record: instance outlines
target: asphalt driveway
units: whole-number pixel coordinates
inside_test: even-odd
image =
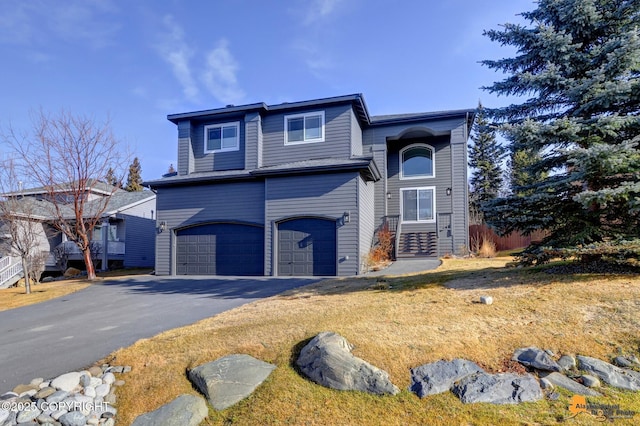
[[[259,277],[255,278],[181,277],[134,276],[129,278],[106,281],[94,284],[85,289],[57,299],[21,308],[0,312],[0,394],[10,390],[18,384],[27,383],[32,379],[38,377],[49,379],[64,373],[85,368],[119,348],[129,346],[139,339],[150,337],[163,331],[189,324],[252,301],[271,296],[293,288],[319,281],[319,279]]]

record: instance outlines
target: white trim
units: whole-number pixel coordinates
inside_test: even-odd
[[[402,180],[428,179],[436,178],[435,157],[435,150],[433,146],[423,143],[416,143],[407,146],[403,148],[399,152],[399,179]],[[403,169],[403,156],[404,152],[417,147],[426,148],[431,151],[432,171],[431,175],[425,175],[413,176],[405,177]]]
[[[325,138],[325,111],[316,111],[312,112],[298,114],[288,115],[284,116],[284,145],[294,145],[314,143],[320,142],[324,142]],[[303,123],[307,124],[306,123],[306,118],[315,116],[320,116],[321,120],[320,137],[312,139],[307,139],[305,134],[306,132],[306,128],[303,124],[303,141],[288,141],[288,119],[303,118]]]
[[[436,209],[436,186],[429,186],[427,187],[416,187],[400,188],[399,198],[400,208],[400,223],[412,223],[416,224],[423,223],[436,223],[437,212]],[[425,220],[404,220],[404,202],[403,191],[410,191],[412,190],[416,191],[425,190],[432,190],[432,214],[433,218]],[[416,203],[418,203],[419,198],[416,192]]]
[[[240,146],[240,122],[238,121],[234,122],[221,123],[209,125],[204,126],[204,133],[203,137],[204,145],[204,154],[222,152],[238,151]],[[221,128],[221,148],[211,150],[207,149],[208,139],[208,133],[209,129],[213,129],[216,128]],[[225,127],[231,127],[235,127],[236,131],[235,146],[230,148],[222,148],[223,133]]]

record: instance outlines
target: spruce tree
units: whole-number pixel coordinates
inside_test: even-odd
[[[482,206],[488,201],[495,199],[498,195],[503,182],[501,163],[505,154],[505,148],[497,142],[495,132],[491,127],[483,106],[479,103],[476,113],[476,119],[473,126],[471,138],[472,142],[469,146],[469,165],[472,169],[470,182],[471,186],[470,191],[470,207],[472,212],[481,212]],[[479,220],[482,221],[482,214],[480,214]]]
[[[127,181],[126,190],[132,192],[139,191],[143,191],[141,172],[141,165],[138,158],[136,156],[132,163],[129,167],[129,171]]]
[[[118,180],[118,179],[115,174],[115,171],[110,167],[107,172],[106,176],[105,177],[105,181],[110,185],[117,187],[122,187],[122,182]]]
[[[489,111],[501,124],[500,129],[512,143],[510,151],[527,153],[533,161],[524,169],[530,176],[539,177],[518,188],[517,192],[493,204],[492,222],[503,234],[515,230],[530,232],[537,229],[547,230],[549,235],[542,244],[553,247],[568,247],[602,241],[639,238],[640,231],[640,1],[634,0],[540,0],[535,10],[521,14],[529,24],[506,24],[502,29],[485,31],[490,40],[517,48],[516,57],[481,61],[487,67],[505,73],[508,77],[484,88],[494,94],[521,97],[524,101]]]

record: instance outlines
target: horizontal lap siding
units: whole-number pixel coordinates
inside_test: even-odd
[[[374,183],[364,181],[360,176],[358,179],[358,203],[360,235],[359,240],[359,258],[360,272],[366,272],[365,264],[371,247],[375,230],[374,207]]]
[[[299,161],[322,158],[349,158],[351,149],[349,140],[351,136],[351,105],[345,105],[325,108],[325,140],[322,142],[284,146],[284,115],[289,115],[308,112],[321,111],[317,109],[296,111],[291,113],[269,115],[263,119],[263,166],[267,166]]]
[[[180,175],[192,174],[194,165],[193,147],[191,143],[191,125],[190,121],[182,121],[178,123],[178,159],[177,170]]]
[[[260,154],[259,150],[261,150],[262,128],[261,116],[257,113],[254,113],[245,115],[245,163],[244,168],[248,170],[254,169],[260,167]]]
[[[157,222],[167,221],[167,230],[159,234],[156,241],[156,272],[160,275],[171,274],[172,252],[171,246],[173,242],[170,237],[174,229],[188,225],[213,221],[240,221],[260,224],[264,224],[264,182],[242,182],[211,185],[199,185],[184,187],[158,188],[157,197]]]
[[[358,271],[358,224],[359,216],[357,200],[359,174],[355,172],[348,173],[313,175],[276,178],[268,178],[266,182],[265,274],[272,276],[275,272],[272,264],[277,261],[272,249],[274,246],[273,241],[275,222],[282,219],[303,216],[321,216],[339,220],[347,210],[351,215],[351,221],[337,228],[338,246],[337,254],[338,258],[337,275],[355,275]]]
[[[359,156],[363,154],[362,137],[362,130],[353,110],[349,109],[351,122],[350,128],[351,132],[351,154],[354,156]]]
[[[156,212],[156,198],[154,197],[139,204],[124,210],[117,217],[124,220],[124,229],[125,252],[124,267],[153,267],[155,262],[156,224],[155,216]],[[122,225],[118,225],[118,232],[120,235],[120,229]]]
[[[218,171],[243,169],[245,165],[245,125],[244,120],[235,120],[231,119],[227,122],[239,122],[239,150],[226,152],[208,153],[204,153],[204,126],[212,124],[221,124],[223,123],[211,122],[199,123],[193,126],[191,139],[192,141],[194,160],[194,172]]]

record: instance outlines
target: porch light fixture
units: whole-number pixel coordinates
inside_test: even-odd
[[[451,195],[452,190],[449,186],[446,190],[446,195],[449,196]]]
[[[158,229],[158,233],[162,233],[165,229],[166,231],[167,223],[166,221],[161,221],[159,224]]]
[[[350,212],[348,211],[343,213],[343,219],[345,223],[349,223],[350,221]]]
[[[388,192],[386,193],[387,199],[391,199],[391,192]]]

